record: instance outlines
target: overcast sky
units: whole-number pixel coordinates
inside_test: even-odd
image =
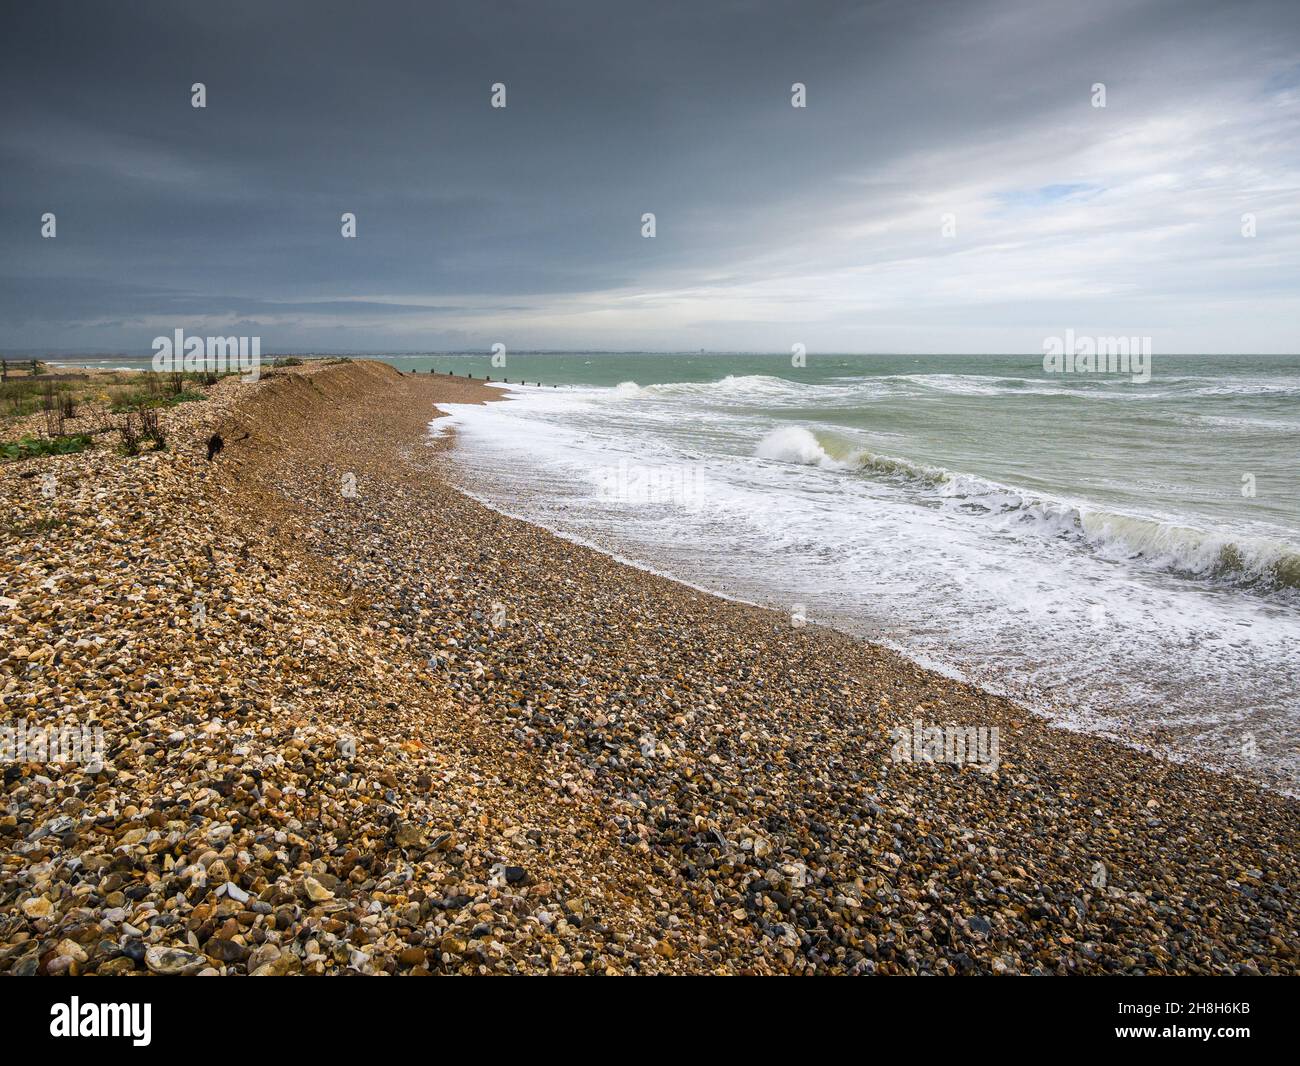
[[[740,0],[541,2],[169,3],[32,3],[8,5],[0,47],[0,350],[149,352],[152,337],[175,329],[261,336],[264,351],[572,348],[809,351],[1040,352],[1044,337],[1061,333],[1151,335],[1156,352],[1295,352],[1300,350],[1300,3],[976,0],[949,3]],[[340,236],[341,213],[356,213],[357,239]],[[792,83],[807,85],[807,108],[791,107]],[[192,83],[206,84],[207,108],[191,107]],[[506,84],[506,108],[489,106],[494,82]],[[41,238],[43,213],[57,215],[57,237]],[[657,236],[641,237],[643,212],[656,214]],[[1256,216],[1257,237],[1241,235],[1245,213]],[[1093,107],[1095,82],[1105,84],[1106,108]],[[943,215],[955,215],[956,236],[942,235]]]

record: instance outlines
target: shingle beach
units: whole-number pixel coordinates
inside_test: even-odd
[[[168,448],[127,458],[102,437],[87,451],[0,464],[6,519],[0,547],[0,726],[99,726],[105,762],[5,761],[0,827],[0,973],[426,974],[470,973],[1295,974],[1299,941],[1297,801],[1236,779],[1051,726],[1020,707],[844,635],[690,589],[490,510],[449,482],[444,455],[455,435],[429,436],[436,403],[497,400],[502,392],[475,382],[361,362],[274,369],[253,385],[229,378],[164,414]],[[998,770],[892,760],[893,730],[917,722],[999,729]],[[204,443],[217,431],[226,446],[209,462]]]

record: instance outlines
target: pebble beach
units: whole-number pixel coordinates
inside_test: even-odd
[[[456,435],[429,435],[436,403],[496,402],[502,391],[474,381],[361,361],[276,368],[251,385],[229,377],[164,415],[168,447],[127,458],[109,446],[0,464],[6,523],[0,542],[0,726],[74,724],[102,729],[104,761],[0,762],[0,974],[103,974],[1296,974],[1300,941],[1298,802],[1254,783],[1051,725],[1015,704],[846,635],[680,585],[486,508],[450,481],[445,456]],[[894,731],[917,723],[998,730],[997,769],[894,760]],[[209,461],[204,444],[217,432],[225,446]]]

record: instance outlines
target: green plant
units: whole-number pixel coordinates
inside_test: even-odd
[[[60,396],[75,389],[73,384],[66,382],[50,382],[28,376],[19,378],[10,378],[0,384],[0,401],[6,414],[16,417],[24,416],[44,409],[45,392],[52,387]]]
[[[56,396],[55,384],[47,382],[43,387],[41,397],[41,408],[44,415],[46,436],[52,439],[64,436],[64,418],[63,409]]]
[[[122,453],[129,457],[138,455],[140,450],[140,436],[135,426],[135,414],[131,411],[127,411],[125,418],[117,427],[120,436]]]
[[[92,444],[92,437],[87,434],[75,434],[52,438],[42,438],[27,436],[15,441],[0,442],[0,461],[16,461],[39,456],[72,454],[83,450]]]
[[[120,413],[172,406],[182,403],[201,401],[207,399],[202,393],[190,390],[186,390],[168,395],[153,395],[145,391],[137,390],[118,397],[111,406],[113,413]]]
[[[139,410],[139,416],[141,427],[141,438],[154,441],[155,450],[162,450],[165,446],[165,438],[159,424],[159,412],[157,408],[148,408]]]

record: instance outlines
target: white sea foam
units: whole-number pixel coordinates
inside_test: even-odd
[[[1026,488],[867,447],[853,433],[819,425],[773,423],[773,412],[810,388],[852,392],[855,386],[812,386],[751,375],[706,384],[566,388],[515,393],[503,404],[450,406],[465,471],[480,494],[514,513],[706,588],[782,608],[807,603],[810,616],[890,645],[925,663],[1021,697],[1068,725],[1098,731],[1188,730],[1193,740],[1179,750],[1205,762],[1228,757],[1248,731],[1271,768],[1300,780],[1292,739],[1300,712],[1300,679],[1293,650],[1300,642],[1300,561],[1287,538],[1197,527],[1176,515],[1144,514]],[[621,462],[653,471],[692,464],[707,506],[681,507],[655,497],[612,500],[602,486]],[[755,408],[734,400],[764,395]]]
[[[772,431],[759,442],[755,453],[759,458],[799,463],[807,465],[843,466],[829,455],[811,431],[799,426],[787,426]]]
[[[907,478],[933,490],[945,502],[959,505],[966,513],[996,517],[1003,529],[1013,528],[1051,538],[1068,536],[1097,549],[1108,559],[1140,562],[1145,566],[1267,589],[1300,589],[1300,549],[1285,540],[1201,530],[1175,521],[1110,511],[1083,503],[1029,493],[983,478],[937,468],[898,457],[876,454],[861,448],[828,447],[812,430],[801,426],[786,426],[769,432],[755,447],[755,457],[847,472],[858,472]]]

